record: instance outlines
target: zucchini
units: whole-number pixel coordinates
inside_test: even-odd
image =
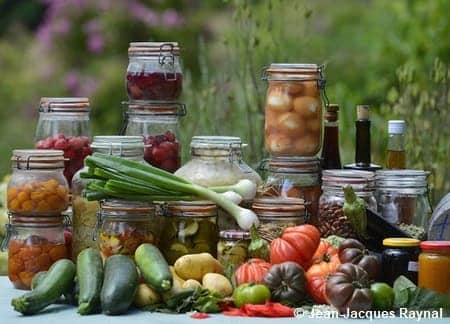
[[[78,305],[78,301],[79,287],[78,282],[76,277],[75,277],[73,282],[63,294],[55,303],[57,304]],[[31,284],[31,290],[36,290],[37,286],[41,284],[47,273],[47,271],[39,271],[33,278]]]
[[[125,313],[132,303],[138,286],[138,275],[135,264],[131,260],[129,257],[122,255],[114,255],[106,259],[104,273],[103,285],[100,296],[101,306],[104,313],[108,315],[117,315]]]
[[[72,286],[75,274],[75,266],[71,260],[66,259],[62,259],[55,262],[50,268],[44,278],[34,290],[12,300],[11,303],[14,309],[15,310],[25,315],[31,315],[40,311],[49,305],[56,302],[61,296],[65,292]]]
[[[148,243],[143,243],[135,250],[135,261],[140,270],[142,276],[149,285],[158,292],[162,293],[171,289],[173,281],[173,278],[168,265],[165,259],[157,247]]]
[[[37,286],[41,284],[45,277],[47,273],[47,271],[41,271],[37,273],[36,273],[33,278],[31,282],[31,290],[35,290],[37,287]]]
[[[87,248],[80,253],[77,258],[77,274],[79,286],[78,311],[79,314],[84,315],[90,314],[98,311],[100,304],[100,294],[102,286],[103,276],[103,262],[99,251],[92,248]]]

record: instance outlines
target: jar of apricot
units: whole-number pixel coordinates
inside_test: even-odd
[[[63,211],[67,209],[69,201],[69,190],[68,183],[63,173],[64,167],[64,153],[60,150],[14,150],[11,158],[13,171],[7,189],[7,206],[10,212],[24,216],[58,216]]]
[[[264,72],[262,78],[268,81],[268,85],[265,108],[265,148],[273,156],[313,156],[320,151],[323,122],[322,117],[322,110],[321,93],[325,97],[325,80],[323,76],[323,67],[315,64],[271,64]]]
[[[30,289],[32,280],[35,274],[41,271],[47,271],[53,263],[60,259],[69,257],[65,242],[63,217],[27,217],[11,214],[9,222],[7,226],[7,236],[4,241],[2,248],[8,247],[8,275],[15,288],[20,289]]]
[[[420,247],[422,251],[419,256],[419,262],[418,286],[424,288],[450,295],[450,241],[425,241],[420,243]]]

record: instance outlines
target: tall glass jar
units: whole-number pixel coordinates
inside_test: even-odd
[[[217,252],[218,231],[217,224],[217,206],[213,203],[209,201],[197,201],[189,202],[181,201],[171,203],[167,206],[167,210],[163,235],[164,240],[161,244],[163,253],[169,263],[172,264],[180,257],[187,254],[208,252],[215,257]]]
[[[35,140],[35,149],[52,149],[63,150],[66,160],[64,172],[70,186],[73,175],[83,167],[84,158],[91,153],[90,145],[89,112],[89,100],[86,98],[41,98],[39,112],[39,118],[37,126]]]
[[[84,249],[90,247],[97,247],[97,243],[93,239],[93,232],[97,222],[97,213],[100,207],[98,201],[89,201],[83,197],[83,191],[87,183],[81,177],[81,173],[87,171],[87,168],[83,168],[74,175],[72,183],[72,208],[73,212],[72,221],[72,228],[73,232],[72,243],[72,257],[75,262],[79,253]],[[117,156],[131,160],[145,163],[143,156],[144,154],[144,146],[141,136],[95,136],[92,143],[91,148],[96,152]]]
[[[264,70],[263,79],[268,80],[268,86],[265,109],[265,148],[273,156],[313,156],[320,151],[323,124],[322,115],[321,91],[325,89],[325,80],[323,76],[323,67],[315,64],[286,64],[272,64]]]
[[[383,217],[389,222],[397,225],[402,229],[418,239],[424,239],[431,216],[432,210],[428,194],[429,193],[427,179],[430,173],[422,170],[381,170],[376,172],[376,193],[378,209]]]
[[[353,229],[349,221],[345,216],[342,209],[345,201],[343,188],[348,185],[351,185],[354,191],[357,196],[364,199],[366,203],[366,208],[375,211],[377,210],[377,204],[374,193],[375,189],[374,184],[374,173],[369,171],[345,170],[324,170],[322,173],[322,188],[323,192],[319,201],[319,207],[318,226],[322,236],[336,235],[344,237],[356,237],[357,233]]]
[[[64,164],[63,150],[14,150],[11,158],[12,162],[13,171],[7,187],[7,208],[12,212],[31,217],[44,216],[58,216],[68,207],[69,201],[69,190],[67,181],[63,174]]]
[[[130,100],[173,101],[178,99],[182,91],[182,85],[183,77],[179,60],[179,55],[180,49],[177,42],[131,42],[128,50],[129,62],[126,75],[126,86],[128,95]]]
[[[163,225],[163,218],[157,211],[155,205],[148,203],[112,199],[104,201],[98,214],[98,222],[95,234],[102,257],[105,259],[112,255],[119,254],[126,255],[134,258],[134,253],[138,246],[144,243],[159,244],[160,237]]]
[[[242,149],[245,145],[239,137],[219,136],[193,136],[191,143],[191,160],[179,169],[175,174],[197,184],[209,187],[216,186],[223,186],[236,184],[240,179],[247,179],[258,185],[262,183],[261,177],[244,162]],[[218,222],[220,230],[233,229],[239,229],[239,227],[233,218],[220,208]],[[246,201],[242,204],[247,207],[251,207],[251,202]]]
[[[30,289],[32,280],[35,274],[41,271],[47,271],[53,263],[60,259],[68,258],[68,253],[65,245],[63,217],[25,217],[15,214],[11,214],[9,222],[7,226],[7,234],[2,247],[8,246],[8,277],[16,289]]]
[[[305,200],[308,213],[310,214],[310,223],[317,225],[318,206],[321,193],[321,171],[319,159],[314,157],[274,157],[262,163],[262,169],[267,170],[267,178],[265,184],[257,195],[266,196],[288,198],[300,198]]]
[[[181,166],[181,144],[179,140],[179,118],[186,114],[185,104],[175,103],[155,103],[145,102],[139,103],[133,102],[129,102],[124,104],[127,108],[122,133],[126,135],[139,135],[144,137],[145,149],[144,157],[147,162],[154,166],[173,173]]]

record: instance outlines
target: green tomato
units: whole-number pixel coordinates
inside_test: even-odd
[[[233,301],[236,306],[240,307],[245,304],[264,304],[266,300],[270,299],[271,295],[269,288],[267,286],[260,284],[247,283],[239,285],[234,291],[233,294]]]
[[[373,300],[373,308],[377,310],[388,310],[392,309],[393,304],[394,300],[394,291],[392,287],[385,283],[376,282],[372,284],[370,288],[371,293]]]

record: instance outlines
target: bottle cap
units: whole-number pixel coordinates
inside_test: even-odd
[[[391,134],[404,134],[406,124],[404,120],[389,120],[388,123],[388,133]]]
[[[360,120],[369,120],[370,118],[370,106],[368,105],[357,105],[357,119]]]

